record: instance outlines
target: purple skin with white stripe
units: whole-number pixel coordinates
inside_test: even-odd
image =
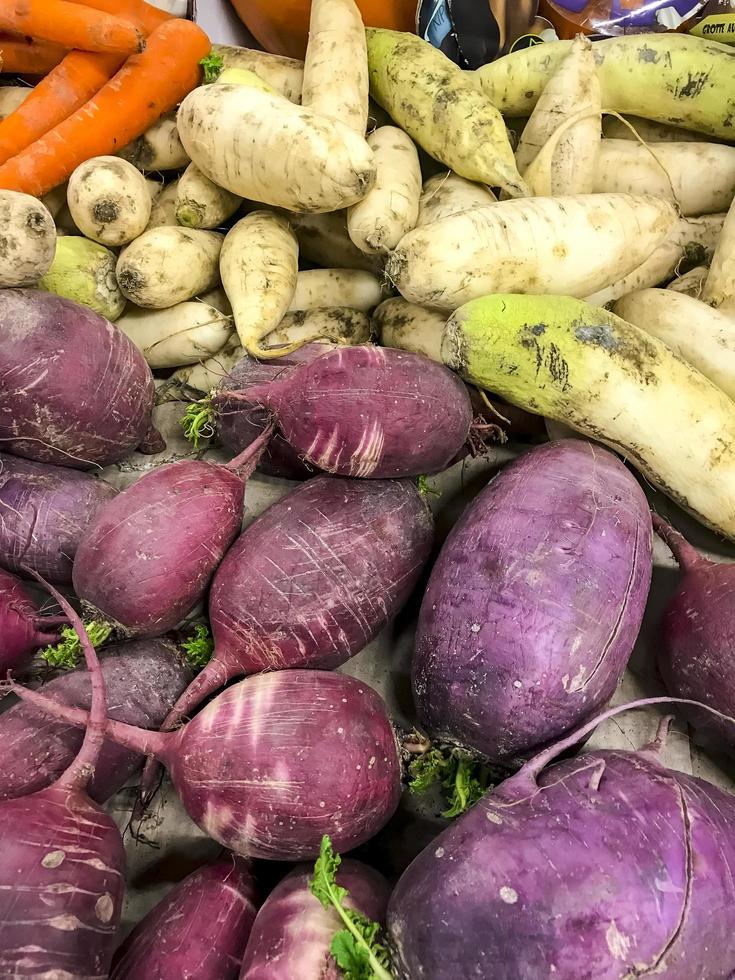
[[[53,618],[43,617],[23,582],[11,573],[0,570],[0,676],[4,677],[8,670],[20,671],[26,667],[37,649],[58,642],[58,635],[52,630],[62,622],[66,622],[65,617]]]
[[[611,452],[579,440],[562,440],[533,449],[503,470],[473,501],[452,531],[434,567],[421,608],[412,671],[414,697],[421,722],[431,735],[478,751],[494,762],[507,763],[572,729],[608,701],[624,671],[640,629],[652,574],[652,531],[649,507],[639,484]]]
[[[492,976],[494,980],[536,980],[548,977],[607,980],[654,976],[672,980],[729,980],[735,965],[735,797],[702,780],[663,768],[653,747],[639,752],[595,751],[542,771],[543,766],[580,739],[572,737],[547,750],[491,792],[438,837],[411,864],[397,884],[388,907],[388,928],[396,976],[402,980],[443,980]]]
[[[191,678],[191,672],[184,664],[175,646],[166,640],[157,639],[110,646],[100,652],[101,669],[105,681],[111,718],[145,728],[158,728]],[[0,714],[0,743],[3,747],[3,764],[0,770],[0,800],[24,796],[48,786],[61,776],[79,750],[83,737],[82,730],[61,721],[53,721],[32,705],[19,703]],[[143,764],[142,756],[106,740],[88,787],[89,796],[101,804],[124,786],[130,777]],[[89,709],[91,697],[89,674],[84,667],[58,675],[41,688],[43,694],[64,704]]]
[[[159,452],[165,446],[151,419],[155,393],[153,376],[141,353],[120,329],[95,312],[72,301],[39,290],[5,289],[0,291],[0,446],[10,453],[41,462],[83,469],[115,463],[137,448],[146,452]]]
[[[271,507],[241,534],[216,572],[210,595],[209,614],[215,645],[214,655],[180,700],[163,727],[168,730],[229,679],[251,673],[303,667],[327,669],[341,665],[364,648],[407,601],[430,554],[434,540],[433,519],[417,487],[410,481],[360,481],[321,476],[306,482]]]
[[[207,835],[243,857],[290,861],[314,859],[319,853],[322,836],[328,834],[337,853],[351,850],[374,836],[396,811],[401,792],[401,766],[397,741],[383,700],[366,683],[336,672],[292,670],[255,675],[230,687],[206,705],[189,723],[173,732],[155,732],[108,721],[107,737],[140,753],[151,754],[165,764],[187,813]],[[14,684],[13,691],[52,716],[84,727],[88,712],[62,706]]]
[[[239,361],[219,386],[217,433],[223,446],[234,455],[240,453],[257,438],[267,425],[269,414],[267,410],[246,404],[239,400],[230,402],[224,396],[226,392],[232,390],[246,394],[250,387],[267,383],[283,377],[292,369],[302,363],[311,361],[333,348],[333,344],[313,343],[304,346],[286,356],[265,361],[258,361],[246,355]],[[307,465],[278,431],[259,461],[258,469],[265,474],[288,479],[301,480],[314,475],[317,467]]]
[[[326,910],[310,891],[308,884],[314,868],[301,866],[289,873],[271,893],[257,914],[243,961],[240,980],[331,980],[340,980],[344,975],[329,952],[335,934],[345,927],[336,910]],[[356,909],[373,921],[384,922],[391,887],[382,875],[368,866],[354,860],[342,860],[336,875],[337,884],[350,892],[345,906]]]
[[[678,589],[665,610],[658,639],[658,665],[667,690],[672,695],[702,702],[729,716],[735,716],[735,662],[732,654],[735,649],[735,564],[730,562],[713,562],[700,555],[682,536],[655,514],[654,528],[671,550],[684,574]],[[685,713],[689,721],[698,731],[700,740],[713,747],[733,750],[735,746],[735,726],[706,713],[688,708]]]
[[[243,955],[257,911],[255,886],[249,864],[241,858],[226,856],[199,869],[175,886],[138,925],[115,954],[109,980],[237,980]]]
[[[30,795],[0,802],[0,977],[66,977],[78,980],[104,980],[108,975],[125,889],[125,858],[121,835],[113,819],[87,796],[86,787],[104,743],[107,718],[104,682],[96,655],[76,615],[64,598],[49,588],[80,637],[90,675],[92,695],[88,726],[80,751],[62,775],[52,785]]]
[[[73,567],[73,585],[90,618],[101,618],[114,624],[120,637],[156,637],[175,627],[201,599],[217,566],[240,530],[245,487],[242,479],[226,467],[202,461],[188,460],[161,466],[145,475],[102,507],[80,541]]]
[[[88,474],[63,467],[40,463],[0,453],[0,566],[17,573],[24,566],[33,569],[49,581],[57,583],[70,583],[72,579],[72,564],[80,539],[99,508],[118,492],[109,484]]]
[[[277,421],[284,439],[309,463],[325,471],[343,476],[379,478],[416,476],[441,472],[455,459],[466,443],[472,422],[472,407],[465,384],[445,367],[423,356],[395,349],[366,345],[351,347],[339,347],[289,372],[286,376],[238,394],[241,400],[268,408]],[[235,399],[235,392],[227,394],[228,403]]]

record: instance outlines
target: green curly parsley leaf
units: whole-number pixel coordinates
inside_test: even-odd
[[[410,781],[408,786],[412,792],[423,793],[440,783],[448,805],[441,815],[447,818],[453,818],[467,811],[480,799],[491,786],[490,772],[487,766],[473,754],[455,747],[446,749],[434,748],[413,760],[409,766]]]
[[[214,410],[211,403],[211,399],[208,397],[199,401],[190,404],[180,421],[186,439],[192,443],[197,450],[201,439],[210,439],[214,434]]]
[[[214,82],[219,76],[224,68],[224,60],[222,56],[211,50],[208,55],[201,59],[199,63],[203,70],[204,74],[204,81],[206,84]]]
[[[71,626],[61,628],[59,644],[49,645],[40,651],[40,656],[51,667],[65,669],[72,669],[76,667],[82,652],[81,644],[75,631]],[[112,626],[105,622],[93,622],[85,623],[85,628],[90,641],[95,648],[102,646],[112,633]]]
[[[209,662],[214,650],[214,641],[208,626],[201,624],[197,624],[192,635],[187,638],[181,645],[188,665],[194,669],[201,669]]]

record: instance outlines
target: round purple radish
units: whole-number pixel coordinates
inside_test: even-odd
[[[45,618],[40,614],[34,601],[22,581],[10,573],[0,570],[0,674],[4,677],[8,670],[22,670],[29,662],[37,649],[58,642],[58,636],[52,629],[66,618]]]
[[[326,910],[308,888],[313,868],[298,867],[288,874],[272,892],[257,914],[243,960],[240,980],[331,980],[339,980],[344,975],[329,952],[332,939],[345,925],[336,910]],[[372,921],[384,922],[390,887],[385,878],[375,870],[357,861],[343,859],[336,874],[337,886],[348,889],[349,895],[344,904],[357,910]]]
[[[421,606],[412,672],[415,701],[421,722],[431,735],[475,750],[496,762],[509,762],[578,725],[611,697],[629,659],[642,621],[652,573],[652,530],[648,503],[636,480],[611,452],[578,440],[565,440],[538,447],[511,464],[477,496],[450,534],[435,565]]]
[[[29,459],[81,469],[115,463],[140,446],[141,451],[160,451],[164,444],[151,422],[155,391],[153,376],[140,351],[117,327],[93,311],[74,302],[39,290],[3,289],[0,293],[0,444],[4,450]]]
[[[165,639],[139,641],[107,647],[99,655],[108,698],[110,718],[145,728],[158,728],[191,678],[191,672],[183,663],[175,646]],[[51,721],[42,711],[29,704],[19,703],[0,714],[0,744],[4,746],[3,764],[0,770],[0,800],[24,796],[48,786],[61,776],[79,750],[83,737],[83,731],[62,721]],[[143,761],[140,755],[106,740],[87,790],[91,798],[102,803],[124,786]],[[61,674],[41,688],[43,694],[63,704],[90,709],[91,687],[87,671],[84,667]]]
[[[120,636],[156,637],[175,627],[204,595],[212,575],[241,528],[245,481],[225,466],[192,459],[166,465],[147,473],[102,508],[83,536],[77,551],[73,569],[73,586],[90,616],[112,622]]]
[[[416,476],[442,471],[455,459],[466,442],[472,422],[472,408],[465,384],[447,368],[423,356],[399,350],[366,345],[353,347],[339,347],[288,372],[284,377],[249,389],[238,396],[244,401],[266,407],[275,416],[284,439],[309,463],[325,471],[343,476],[379,478]],[[230,403],[236,398],[231,391],[226,397]]]
[[[152,754],[166,765],[187,813],[207,835],[243,857],[296,861],[317,857],[323,835],[331,837],[335,852],[349,851],[374,836],[395,812],[401,793],[401,765],[397,742],[384,702],[368,685],[352,677],[334,672],[294,670],[255,675],[230,687],[206,705],[190,722],[173,732],[151,732],[112,721],[108,722],[107,737],[138,752]],[[13,686],[17,694],[55,717],[84,727],[88,713],[56,704],[37,693]]]
[[[72,562],[82,535],[101,506],[115,496],[117,491],[107,483],[88,474],[67,468],[40,463],[0,453],[0,565],[11,571],[21,571],[22,567],[31,568],[51,582],[70,583],[72,578]]]
[[[214,655],[180,701],[164,727],[173,727],[183,715],[190,714],[206,695],[220,688],[230,678],[256,672],[300,667],[335,668],[362,650],[403,606],[417,582],[433,544],[433,520],[417,487],[409,481],[360,481],[321,476],[306,482],[271,507],[241,534],[218,569],[210,591],[209,614],[215,645]]]
[[[109,980],[237,980],[243,955],[256,914],[256,890],[249,864],[238,857],[226,856],[196,871],[174,887],[137,926],[115,954]]]
[[[389,903],[388,926],[396,977],[438,980],[492,976],[494,980],[537,980],[549,977],[612,980],[648,976],[677,980],[729,978],[735,969],[735,936],[732,910],[735,903],[735,797],[702,780],[666,770],[653,752],[595,751],[541,771],[544,765],[578,742],[599,720],[545,752],[491,792],[438,837],[411,864],[397,884]]]
[[[243,356],[219,386],[217,429],[220,441],[227,450],[234,454],[240,453],[257,438],[267,425],[269,414],[267,410],[246,404],[239,400],[227,401],[226,394],[230,389],[245,394],[251,386],[261,385],[282,378],[297,365],[311,361],[332,348],[331,344],[313,343],[304,346],[286,356],[265,361],[258,361],[247,355]],[[305,479],[314,474],[316,468],[305,463],[295,449],[277,431],[259,462],[258,469],[266,474],[287,479]]]
[[[113,819],[87,796],[86,787],[104,743],[107,719],[105,688],[98,661],[80,621],[66,600],[49,588],[80,637],[90,675],[92,693],[89,723],[79,752],[61,776],[51,785],[30,795],[0,803],[0,977],[105,978],[109,972],[125,888],[125,858],[121,835]]]
[[[735,662],[732,654],[735,649],[735,564],[713,562],[700,555],[685,539],[658,516],[653,516],[655,530],[670,548],[684,575],[677,591],[668,604],[663,618],[658,647],[658,665],[667,690],[672,695],[702,702],[728,715],[735,715]],[[687,717],[706,742],[730,749],[735,748],[735,726],[706,713],[692,709],[685,712]]]

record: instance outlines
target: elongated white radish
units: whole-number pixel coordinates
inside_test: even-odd
[[[372,274],[359,270],[326,269],[300,271],[298,274],[296,288],[288,308],[288,312],[313,310],[328,307],[344,307],[368,313],[381,302],[383,293],[381,281]]]
[[[364,137],[339,120],[323,117],[311,109],[295,105],[278,94],[272,94],[255,85],[223,83],[201,86],[188,95],[179,109],[178,124],[182,142],[192,160],[209,179],[233,193],[248,199],[297,211],[331,211],[346,207],[362,199],[375,181],[375,165],[372,153]]]
[[[164,226],[177,226],[176,211],[178,196],[178,179],[165,185],[152,205],[150,217],[145,231]]]
[[[180,139],[176,122],[176,111],[165,113],[150,129],[118,152],[118,156],[129,162],[142,172],[177,170],[186,167],[190,161]]]
[[[126,161],[114,156],[102,156],[87,160],[76,168],[70,177],[67,190],[67,201],[73,220],[85,236],[103,245],[118,246],[132,241],[144,232],[149,220],[152,207],[151,197],[144,177],[134,166]]]
[[[441,363],[441,341],[447,318],[445,314],[410,303],[400,296],[383,301],[375,310],[372,317],[373,330],[379,338],[382,346],[397,348],[420,354]]]
[[[536,196],[562,196],[566,194],[590,193],[593,188],[600,142],[599,115],[585,111],[570,117],[562,123],[535,157],[524,173],[524,177],[532,194]]]
[[[340,120],[363,137],[367,129],[369,84],[365,30],[360,11],[354,0],[311,0],[309,38],[306,52],[301,100],[303,105],[326,117]]]
[[[367,141],[374,154],[376,167],[376,182],[363,200],[348,209],[347,225],[350,238],[361,251],[374,254],[382,254],[394,248],[405,234],[416,226],[422,185],[421,170],[417,151],[410,137],[397,127],[386,126],[376,130],[367,137]]]
[[[676,278],[669,283],[666,288],[672,291],[683,293],[696,299],[700,299],[703,291],[705,282],[708,274],[708,268],[705,266],[697,266],[686,273]]]
[[[703,292],[702,299],[713,306],[718,307],[735,296],[735,201],[733,201],[723,225],[719,240],[717,244]]]
[[[116,272],[119,285],[124,295],[138,306],[156,309],[168,308],[193,297],[216,285],[219,280],[219,258],[224,236],[215,232],[162,226],[145,232],[125,249],[118,258]]]
[[[358,309],[344,308],[324,308],[291,312],[286,314],[277,328],[263,340],[263,347],[274,347],[281,350],[285,347],[293,349],[315,341],[328,341],[344,345],[357,345],[369,343],[371,336],[371,326],[369,317]]]
[[[607,139],[621,139],[637,141],[639,137],[647,143],[676,142],[702,142],[702,133],[652,121],[638,116],[627,115],[621,119],[618,115],[608,114],[603,120],[603,137]],[[631,131],[630,125],[636,132]]]
[[[590,295],[640,266],[669,235],[679,219],[673,204],[653,198],[624,195],[582,195],[573,197],[539,198],[501,202],[458,214],[417,229],[405,236],[388,261],[387,273],[402,295],[411,302],[451,311],[471,299],[498,292],[550,293],[577,296]]]
[[[186,227],[209,229],[217,228],[237,211],[243,201],[241,197],[226,190],[209,179],[192,162],[179,180],[177,190],[176,219],[179,224]]]
[[[168,309],[156,310],[130,308],[117,322],[117,326],[129,337],[142,353],[151,368],[169,368],[193,364],[217,354],[224,346],[233,332],[232,320],[214,308],[200,302],[186,301]]]
[[[198,363],[180,368],[173,373],[172,379],[179,384],[188,386],[202,393],[207,393],[219,385],[235,365],[246,353],[240,344],[236,332],[233,331],[229,339],[218,353]]]
[[[342,210],[329,213],[289,214],[289,220],[299,242],[300,255],[307,261],[326,268],[339,268],[363,270],[378,275],[382,275],[384,263],[381,257],[363,253],[354,244],[349,237],[347,229],[347,211]]]
[[[495,202],[497,199],[494,193],[484,185],[467,180],[450,171],[433,175],[424,182],[419,204],[419,211],[416,227],[426,225],[443,218]]]
[[[727,394],[735,400],[735,325],[730,318],[697,299],[680,292],[662,289],[646,289],[626,295],[614,305],[613,312],[620,317],[661,340]]]
[[[550,79],[535,107],[518,143],[516,161],[520,172],[524,174],[544,147],[564,123],[575,117],[578,121],[565,129],[564,133],[555,144],[549,164],[554,195],[592,193],[596,160],[601,137],[601,94],[591,42],[580,34],[574,41],[566,57]]]
[[[272,212],[256,211],[241,219],[230,231],[225,240],[220,260],[220,270],[222,283],[232,307],[236,329],[242,345],[251,356],[262,358],[281,356],[282,350],[266,351],[261,343],[280,323],[289,307],[296,288],[298,268],[298,242],[286,219]]]
[[[642,264],[610,285],[586,297],[585,301],[594,306],[604,306],[635,290],[657,286],[667,282],[676,272],[683,259],[702,262],[708,260],[712,255],[724,221],[724,214],[718,214],[680,220],[671,234]]]
[[[230,302],[224,289],[220,284],[200,294],[196,297],[197,301],[204,303],[215,308],[227,316],[232,316],[232,308]]]
[[[610,192],[653,195],[675,201],[684,216],[696,216],[724,211],[728,209],[735,195],[735,147],[714,143],[694,142],[660,143],[650,148],[639,143],[623,140],[604,140],[601,146],[594,184],[594,191],[600,193]]]

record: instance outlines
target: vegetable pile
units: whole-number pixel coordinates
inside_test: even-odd
[[[141,0],[27,0],[0,6],[0,508],[0,976],[196,980],[616,980],[653,975],[676,980],[731,980],[735,971],[735,784],[724,779],[735,731],[735,324],[735,47],[673,32],[543,42],[467,72],[422,37],[364,25],[358,0],[313,0],[305,61],[212,42],[197,25]],[[697,747],[690,774],[670,765],[669,715],[650,744],[634,736],[610,748],[606,724],[637,708],[672,711]],[[166,838],[157,868],[139,856],[160,824],[195,838],[192,847]],[[620,689],[635,684],[639,700],[621,707]]]

